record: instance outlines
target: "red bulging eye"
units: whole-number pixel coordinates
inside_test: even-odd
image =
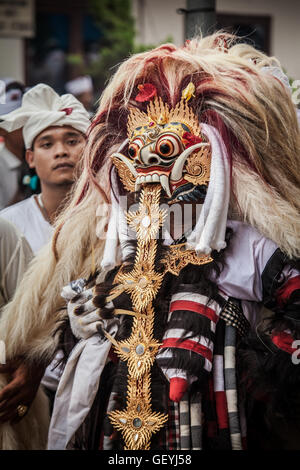
[[[129,156],[133,159],[137,157],[141,148],[142,148],[144,144],[142,140],[138,138],[131,143],[130,144],[128,148],[128,152]]]
[[[173,153],[174,147],[172,143],[170,141],[166,140],[162,140],[157,147],[158,153],[162,155],[163,156],[169,156]]]
[[[180,142],[177,136],[170,135],[166,135],[164,136],[163,136],[159,139],[158,140],[156,144],[156,153],[163,157],[172,157],[178,155],[181,149]]]
[[[139,147],[137,144],[134,143],[130,145],[128,149],[128,153],[131,158],[135,158],[138,154],[140,148]]]

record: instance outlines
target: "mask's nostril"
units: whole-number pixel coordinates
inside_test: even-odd
[[[155,157],[150,157],[148,161],[148,164],[153,164],[158,163],[158,159]]]

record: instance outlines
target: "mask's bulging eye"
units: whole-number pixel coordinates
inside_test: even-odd
[[[128,152],[129,156],[133,159],[138,156],[138,154],[141,148],[143,147],[144,143],[140,138],[136,139],[132,142],[130,144],[128,148]]]
[[[177,155],[181,151],[181,147],[179,139],[175,136],[167,134],[159,138],[156,144],[156,150],[155,148],[156,153],[163,157],[172,157]]]

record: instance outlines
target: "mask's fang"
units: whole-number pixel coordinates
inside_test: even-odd
[[[182,152],[182,153],[176,160],[171,173],[170,178],[171,181],[179,181],[182,177],[183,168],[186,160],[191,153],[203,146],[206,146],[210,144],[204,143],[199,143],[190,147]]]
[[[169,198],[170,196],[171,198],[171,193],[169,184],[169,180],[167,176],[165,175],[160,175],[160,181],[161,185],[165,191]]]

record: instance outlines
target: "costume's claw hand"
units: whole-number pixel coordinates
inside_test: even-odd
[[[69,301],[67,307],[70,324],[74,336],[79,339],[87,339],[96,334],[100,335],[106,341],[105,332],[107,331],[111,336],[115,336],[118,330],[119,325],[119,321],[116,317],[109,319],[101,319],[99,308],[95,305],[93,300],[94,296],[93,289],[84,289],[85,285],[84,282],[78,282],[84,280],[78,280],[80,281],[73,282],[63,288],[61,295]]]

